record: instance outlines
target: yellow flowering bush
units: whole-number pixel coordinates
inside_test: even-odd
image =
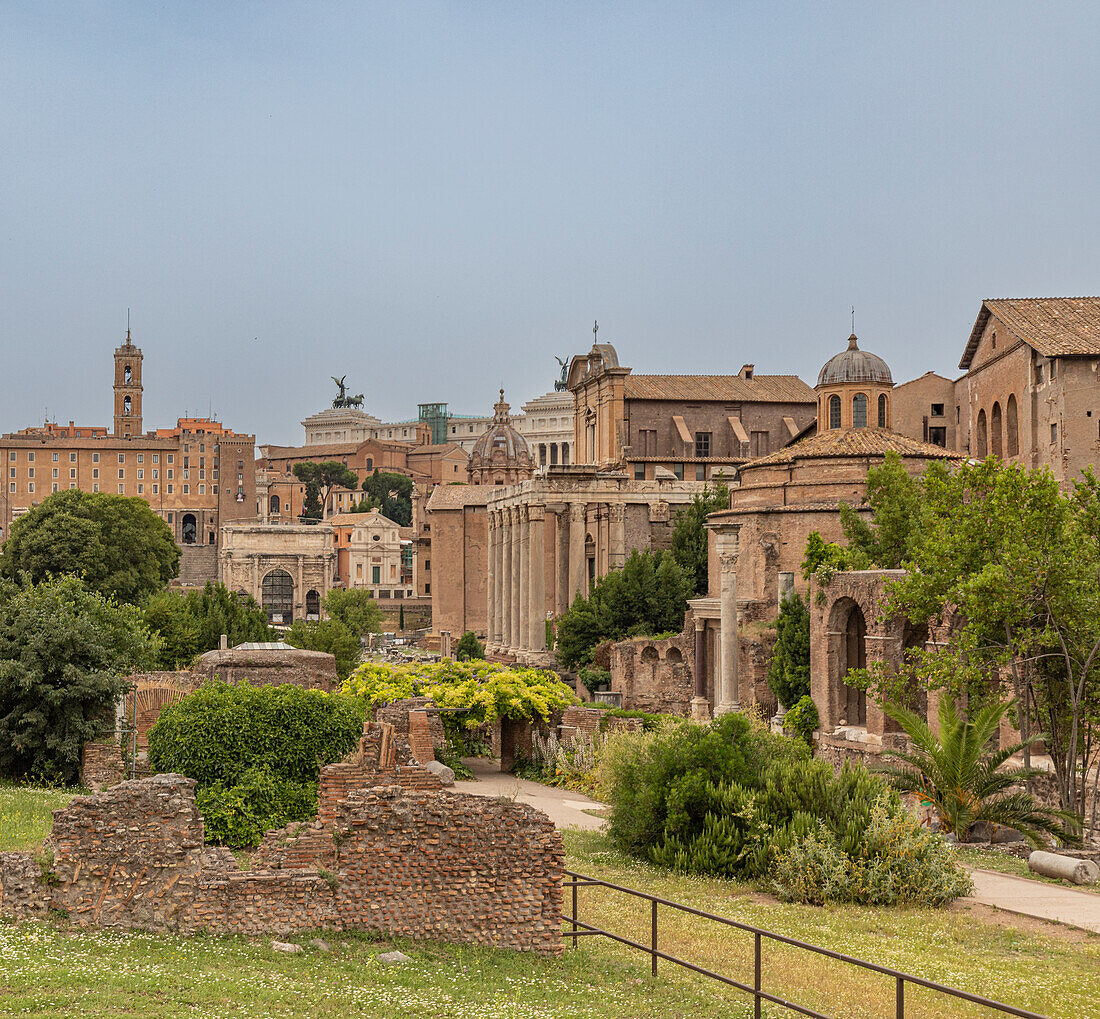
[[[482,660],[467,660],[403,665],[363,664],[342,685],[342,692],[364,699],[370,709],[414,696],[429,696],[439,707],[462,713],[462,724],[469,729],[503,718],[518,721],[549,720],[551,714],[578,702],[572,690],[551,671],[524,667],[507,666]]]

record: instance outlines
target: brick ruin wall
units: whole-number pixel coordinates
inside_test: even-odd
[[[391,936],[436,939],[551,954],[561,952],[560,924],[564,855],[561,838],[545,815],[530,806],[457,793],[416,791],[393,785],[355,790],[336,806],[335,817],[268,833],[254,859],[254,870],[242,872],[228,849],[204,846],[204,824],[195,802],[194,781],[176,774],[125,782],[54,812],[54,830],[47,843],[53,854],[52,873],[46,883],[34,858],[26,853],[0,853],[0,918],[20,919],[44,915],[49,909],[65,910],[76,925],[196,933],[285,935],[309,929],[368,930]]]
[[[427,696],[404,699],[376,709],[374,719],[392,724],[398,737],[408,742],[413,757],[420,765],[436,759],[434,749],[441,746],[447,741],[438,707]]]
[[[82,749],[80,773],[82,784],[94,792],[107,788],[123,780],[125,773],[125,762],[120,744],[112,739],[85,743]]]
[[[610,715],[606,709],[593,708],[582,706],[569,706],[563,713],[559,731],[563,739],[569,736],[583,737],[595,742],[602,733],[613,731],[624,731],[634,732],[642,730],[642,720],[638,718],[624,718]]]

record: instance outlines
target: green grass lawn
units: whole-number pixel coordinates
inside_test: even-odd
[[[752,1014],[745,995],[661,962],[656,982],[649,975],[648,957],[603,939],[588,938],[556,960],[507,952],[420,943],[377,941],[358,935],[324,935],[334,948],[330,955],[311,948],[296,957],[275,953],[266,939],[161,936],[132,932],[83,931],[60,922],[0,923],[0,1015],[77,1016],[221,1017],[324,1016],[538,1019],[545,1017],[740,1017]],[[600,833],[571,831],[565,835],[570,868],[1063,1019],[1100,1019],[1100,937],[1075,934],[1058,937],[997,926],[964,910],[893,910],[850,907],[820,908],[781,904],[750,885],[672,875],[621,856]],[[893,1017],[893,981],[773,943],[764,950],[763,987],[835,1017]],[[710,968],[751,983],[753,942],[748,935],[676,912],[659,912],[659,947]],[[67,794],[0,787],[3,848],[29,848],[47,833],[51,809],[63,804]],[[649,905],[590,886],[579,890],[581,918],[643,942],[649,940]],[[979,1017],[990,1013],[909,987],[906,1015],[917,1017]],[[414,958],[406,968],[386,968],[374,959],[395,945]],[[765,1016],[794,1014],[767,1007]],[[308,946],[310,934],[291,939]]]
[[[47,836],[52,826],[52,810],[65,806],[76,793],[72,790],[43,789],[0,783],[0,852],[34,848]]]

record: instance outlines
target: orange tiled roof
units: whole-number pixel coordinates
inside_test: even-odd
[[[813,389],[796,375],[754,375],[750,380],[737,375],[630,375],[625,378],[624,396],[629,399],[664,400],[692,402],[800,402],[816,404],[816,395]]]
[[[1062,298],[988,299],[983,302],[959,366],[964,369],[969,368],[990,315],[994,315],[1018,336],[1044,356],[1100,356],[1100,297]]]
[[[966,459],[963,454],[883,429],[873,428],[848,428],[823,431],[749,463],[742,468],[743,473],[757,467],[779,465],[805,459],[824,458],[883,456],[888,452],[895,452],[902,456],[930,459]]]

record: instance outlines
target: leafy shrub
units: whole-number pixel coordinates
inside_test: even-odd
[[[474,631],[466,631],[455,645],[454,653],[457,660],[462,661],[485,658],[484,647],[478,639]]]
[[[468,766],[463,762],[462,757],[471,755],[462,754],[457,746],[449,740],[435,749],[435,759],[453,770],[456,780],[469,780],[474,778],[474,774]]]
[[[783,719],[783,727],[791,732],[809,746],[812,746],[813,734],[820,727],[820,718],[815,704],[809,695],[804,695],[788,711]]]
[[[208,582],[201,591],[164,590],[151,595],[144,604],[142,609],[147,626],[161,637],[161,648],[158,655],[158,667],[164,669],[189,668],[197,655],[219,647],[221,634],[227,635],[229,647],[251,641],[266,641],[272,638],[265,611],[251,596],[235,594],[222,585]]]
[[[783,900],[818,905],[849,902],[871,905],[943,906],[972,890],[968,876],[957,865],[952,850],[940,836],[921,826],[917,818],[906,810],[892,811],[882,802],[875,804],[857,856],[845,852],[835,834],[823,823],[788,846],[776,859],[772,877],[773,886]]]
[[[368,633],[380,632],[383,618],[383,611],[371,594],[369,590],[356,588],[334,588],[326,595],[323,603],[325,611],[331,619],[338,621],[360,640]]]
[[[251,768],[264,768],[277,777],[296,782],[315,782],[322,765],[340,760],[354,749],[362,732],[362,710],[353,699],[289,685],[257,687],[214,681],[164,709],[149,733],[149,761],[155,772],[177,772],[195,779],[201,787],[220,782],[228,788],[237,785]]]
[[[805,742],[773,734],[739,714],[729,714],[704,727],[690,722],[668,723],[653,733],[619,734],[605,742],[600,780],[613,806],[609,832],[620,849],[659,865],[689,873],[770,880],[782,886],[786,895],[804,902],[845,901],[872,903],[949,901],[963,887],[949,850],[939,836],[923,832],[884,782],[861,767],[845,766],[838,775],[827,762],[812,759]]]
[[[611,679],[611,674],[609,670],[594,666],[580,668],[578,676],[580,681],[590,693],[594,693],[598,690],[610,685]]]
[[[328,653],[334,655],[337,674],[341,680],[346,679],[357,666],[361,653],[361,639],[336,618],[317,621],[297,620],[289,627],[284,636],[286,642],[295,647]]]
[[[244,772],[237,783],[229,786],[219,781],[197,788],[196,801],[205,822],[206,842],[236,848],[251,848],[258,845],[267,831],[281,828],[295,821],[308,821],[317,813],[317,781],[299,782],[279,777],[266,767],[255,767]]]
[[[615,708],[608,706],[605,712],[605,716],[600,718],[600,732],[609,730],[609,718],[633,718],[641,720],[643,731],[653,732],[660,728],[664,721],[674,716],[651,713],[636,709],[629,709]],[[603,709],[603,705],[595,705],[595,706]]]

